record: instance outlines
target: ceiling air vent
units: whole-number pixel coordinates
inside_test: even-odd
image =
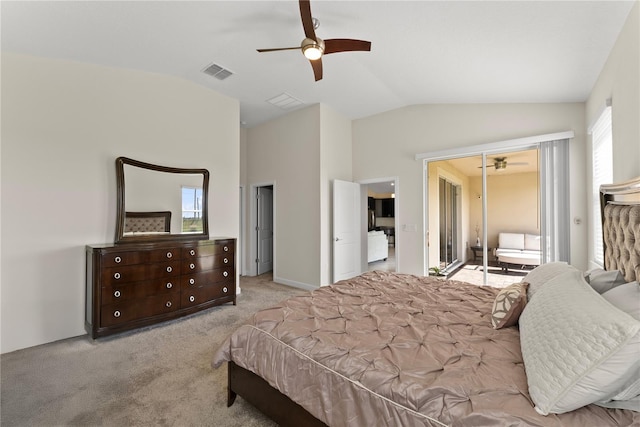
[[[297,99],[286,93],[281,94],[266,101],[266,102],[270,103],[275,106],[284,110],[290,110],[304,104],[303,102]]]
[[[232,72],[216,64],[211,64],[211,65],[204,69],[203,71],[204,73],[212,76],[220,80],[223,80],[234,74]]]

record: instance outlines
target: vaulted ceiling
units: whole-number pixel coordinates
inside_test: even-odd
[[[183,78],[239,100],[242,126],[250,127],[309,104],[324,103],[352,120],[412,104],[450,103],[583,102],[587,98],[634,2],[626,1],[311,1],[312,15],[321,21],[316,33],[321,38],[354,38],[372,41],[372,51],[341,53],[323,56],[324,78],[315,83],[311,66],[298,50],[258,53],[257,48],[298,46],[304,37],[297,1],[72,1],[1,1],[2,50],[164,74]],[[233,73],[223,81],[201,72],[214,63]],[[283,108],[267,101],[277,97],[291,98]]]

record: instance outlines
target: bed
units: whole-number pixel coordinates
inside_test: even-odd
[[[596,282],[612,285],[610,272],[617,271],[616,280],[630,282],[640,277],[640,207],[614,201],[617,194],[640,192],[640,180],[603,188],[605,244],[606,271],[590,276],[564,263],[549,263],[531,271],[520,285],[520,297],[513,305],[523,304],[518,323],[495,329],[496,308],[501,295],[508,295],[499,289],[437,278],[374,271],[288,300],[253,315],[247,323],[231,334],[214,355],[212,364],[215,369],[228,362],[228,406],[239,394],[281,425],[382,426],[516,426],[617,426],[640,425],[640,415],[628,395],[640,392],[640,362],[616,363],[623,370],[609,375],[606,386],[591,387],[592,375],[608,372],[606,362],[620,362],[622,356],[636,359],[640,345],[640,322],[605,299],[605,292],[623,288],[596,290]],[[552,337],[562,345],[570,344],[566,353],[553,354]],[[576,310],[563,305],[560,311],[555,305],[563,298],[577,301]],[[583,383],[600,397],[585,396]],[[589,307],[607,314],[588,313]],[[568,330],[569,338],[557,337]],[[601,353],[583,356],[591,350]]]

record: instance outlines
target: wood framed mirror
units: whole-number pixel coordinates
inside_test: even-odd
[[[209,171],[205,169],[191,169],[161,166],[119,156],[116,161],[117,195],[117,211],[115,243],[130,243],[181,240],[209,239],[208,222],[208,201]]]

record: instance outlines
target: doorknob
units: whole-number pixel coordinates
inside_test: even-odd
[[[341,239],[336,237],[335,240],[335,241],[339,241],[343,239]]]

